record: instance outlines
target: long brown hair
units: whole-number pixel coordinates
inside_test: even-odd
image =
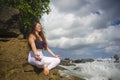
[[[44,48],[46,51],[47,47],[47,43],[44,33],[45,33],[41,24],[42,23],[36,22],[34,24],[33,22],[32,29],[32,34],[34,34],[39,45],[40,41],[40,39],[35,33],[34,31],[37,24],[40,24],[41,26],[42,27],[40,33],[39,31],[39,36],[41,37],[44,42]]]

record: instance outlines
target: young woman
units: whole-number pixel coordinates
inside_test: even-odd
[[[55,55],[55,53],[53,53],[50,49],[49,47],[48,49],[48,47],[45,36],[44,37],[44,33],[42,27],[40,23],[37,23],[33,24],[32,30],[32,34],[31,32],[28,38],[28,40],[31,50],[29,51],[28,60],[29,63],[38,67],[39,68],[43,67],[44,69],[44,74],[47,75],[49,74],[49,70],[50,70],[55,67],[60,63],[60,56],[59,55]],[[51,54],[53,57],[47,57],[43,55],[43,50],[47,50],[47,52]]]

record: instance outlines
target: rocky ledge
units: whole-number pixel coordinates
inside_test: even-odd
[[[43,69],[39,69],[27,63],[27,57],[29,49],[28,46],[27,40],[23,39],[12,38],[8,38],[6,39],[0,38],[0,80],[83,80],[72,76],[66,77],[61,76],[58,70],[60,70],[56,67],[55,69],[51,70],[49,75],[47,76],[46,77],[43,73]]]

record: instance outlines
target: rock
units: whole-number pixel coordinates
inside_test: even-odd
[[[77,65],[73,64],[71,60],[61,60],[61,61],[60,65],[69,66],[75,66]]]
[[[21,34],[16,38],[21,39],[25,38],[24,37],[24,36],[25,35]]]
[[[5,23],[9,20],[13,18],[12,17],[19,14],[19,10],[11,7],[3,7],[5,8],[1,7],[0,10],[1,11],[0,14],[0,21],[4,23]]]
[[[66,77],[62,77],[62,79],[60,80],[86,80],[84,79],[73,76],[68,76]]]
[[[115,61],[113,62],[118,63],[119,63],[119,58],[120,60],[119,55],[116,54],[113,56]]]
[[[0,15],[0,37],[3,38],[8,38],[15,37],[15,38],[20,34],[19,25],[19,10],[11,7],[6,7],[4,8],[0,8],[0,12],[1,10]]]
[[[36,68],[36,67],[31,65],[27,62],[27,58],[29,49],[28,47],[27,40],[25,39],[10,38],[8,39],[9,38],[5,39],[9,41],[0,41],[0,80],[80,80],[74,77],[62,77],[59,72],[57,67],[51,70],[50,69],[50,74],[47,76],[46,77],[43,73],[43,69],[41,68]],[[4,38],[3,40],[5,40]]]
[[[89,62],[93,62],[95,60],[93,59],[79,59],[72,61],[75,63],[82,63]]]
[[[63,70],[68,70],[60,66],[57,66],[56,69]]]
[[[79,67],[77,67],[72,70],[81,71],[81,68]]]
[[[58,69],[55,69],[51,70],[49,75],[47,76],[46,77],[43,73],[43,69],[39,69],[27,63],[27,58],[29,49],[28,47],[27,40],[23,39],[22,40],[20,39],[21,40],[14,38],[10,38],[12,39],[8,39],[10,40],[5,42],[1,41],[0,42],[1,46],[0,44],[0,80],[60,80],[60,72],[59,74]]]

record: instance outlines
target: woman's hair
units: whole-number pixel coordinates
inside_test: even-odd
[[[40,36],[44,42],[44,48],[46,51],[47,47],[47,43],[46,39],[44,35],[45,31],[44,33],[43,28],[41,25],[41,31],[39,33]],[[36,23],[33,23],[32,28],[32,32],[35,36],[38,43],[39,44],[40,43],[40,39],[39,38],[35,33],[35,31],[34,31],[37,24],[38,24],[42,25],[38,22],[34,22]]]

